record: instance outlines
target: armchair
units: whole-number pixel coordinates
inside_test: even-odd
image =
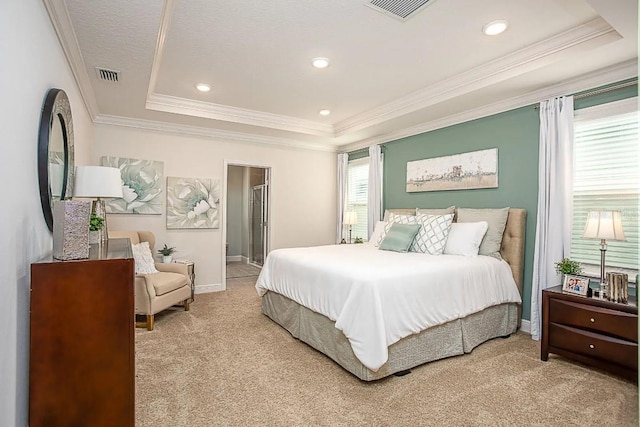
[[[146,322],[136,322],[136,327],[145,327],[150,331],[154,329],[154,315],[159,312],[174,305],[182,304],[185,311],[189,311],[189,303],[191,296],[191,290],[188,273],[187,266],[183,264],[173,263],[169,264],[155,263],[155,267],[160,272],[152,274],[136,274],[134,286],[135,298],[135,315],[146,315]],[[113,231],[109,230],[109,238],[129,238],[132,245],[147,241],[153,255],[155,243],[155,235],[149,231]]]

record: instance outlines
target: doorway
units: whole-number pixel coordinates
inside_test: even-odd
[[[269,179],[270,168],[260,166],[236,164],[228,164],[226,180],[225,251],[225,287],[254,280],[260,271],[268,252],[269,234],[269,196],[270,192]]]

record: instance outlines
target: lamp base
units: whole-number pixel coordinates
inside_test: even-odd
[[[92,215],[103,219],[102,226],[101,230],[97,230],[98,235],[97,242],[100,245],[106,244],[108,241],[108,232],[106,212],[106,206],[104,200],[98,198],[92,202],[92,209],[91,213]]]

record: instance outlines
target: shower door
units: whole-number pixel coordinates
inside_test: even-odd
[[[257,185],[252,187],[251,200],[251,209],[250,218],[251,222],[250,245],[250,262],[262,266],[266,254],[267,232],[268,232],[267,203],[268,189],[267,184]]]

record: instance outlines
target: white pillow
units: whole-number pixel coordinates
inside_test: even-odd
[[[385,224],[387,224],[383,221],[378,221],[375,226],[374,230],[368,242],[374,245],[375,246],[379,246],[379,242],[385,230]]]
[[[442,254],[448,238],[449,230],[453,220],[454,213],[443,215],[421,214],[416,215],[416,221],[421,227],[412,244],[410,250],[412,252],[427,253],[433,255],[438,255]]]
[[[454,223],[450,227],[447,241],[444,250],[444,254],[460,255],[473,257],[478,256],[480,245],[488,229],[488,224],[485,220],[478,222]]]
[[[133,244],[132,249],[135,265],[135,274],[151,274],[158,273],[158,271],[155,267],[155,263],[149,246],[149,242],[144,241],[138,244]]]

